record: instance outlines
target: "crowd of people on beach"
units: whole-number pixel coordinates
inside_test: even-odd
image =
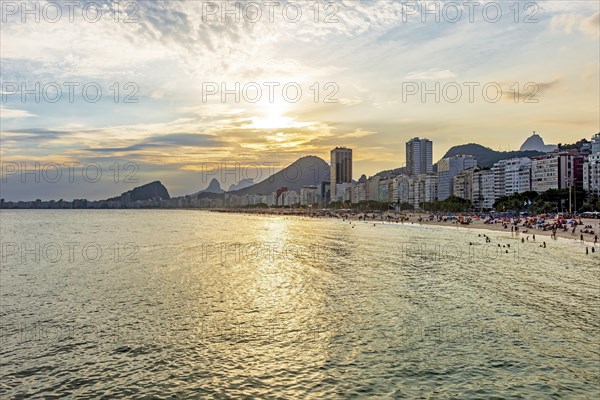
[[[543,214],[532,216],[516,215],[508,213],[473,213],[447,214],[401,213],[394,211],[383,211],[373,210],[367,211],[347,209],[325,209],[263,208],[259,209],[217,209],[213,211],[257,215],[273,215],[329,219],[337,219],[352,224],[352,221],[365,222],[381,223],[400,224],[431,223],[438,224],[472,225],[476,222],[486,225],[502,224],[503,229],[510,230],[512,234],[518,235],[522,234],[527,236],[520,237],[522,242],[529,241],[531,235],[534,242],[536,239],[535,232],[550,232],[550,239],[557,240],[557,232],[567,233],[570,231],[575,240],[579,232],[579,240],[583,243],[587,241],[593,243],[591,252],[595,254],[595,248],[598,244],[598,232],[600,232],[600,220],[596,228],[590,222],[584,223],[581,218],[570,215],[566,216],[558,214]],[[539,247],[546,248],[548,244],[544,241]],[[491,240],[488,235],[483,235],[487,240]],[[589,249],[586,245],[586,254],[589,254]]]

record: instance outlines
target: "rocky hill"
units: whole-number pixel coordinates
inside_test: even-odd
[[[229,193],[235,195],[257,194],[268,195],[275,191],[281,187],[286,187],[290,190],[299,191],[304,186],[315,186],[324,181],[329,181],[330,177],[330,171],[329,164],[322,159],[316,156],[307,156],[299,159],[285,168],[262,181],[251,186],[230,192]]]
[[[251,186],[255,184],[255,183],[252,178],[247,178],[242,180],[236,184],[231,184],[228,190],[229,192],[242,189]]]
[[[520,148],[520,151],[532,151],[549,152],[557,149],[557,145],[551,145],[553,144],[547,145],[545,144],[543,138],[534,132],[531,136],[527,138]]]
[[[193,195],[197,195],[205,193],[221,194],[225,192],[224,191],[221,187],[219,181],[215,178],[213,178],[210,182],[207,188],[199,191],[193,194]]]
[[[107,200],[119,201],[128,197],[130,201],[147,200],[156,198],[165,199],[170,199],[170,196],[165,186],[159,181],[155,181],[150,183],[137,187],[129,191],[122,193],[121,196],[115,197]]]
[[[462,154],[471,155],[477,158],[479,167],[487,168],[491,167],[495,163],[501,160],[519,157],[533,157],[542,155],[545,153],[538,151],[510,151],[506,152],[496,151],[490,148],[477,144],[471,143],[462,145],[454,146],[448,150],[442,158],[450,157]]]

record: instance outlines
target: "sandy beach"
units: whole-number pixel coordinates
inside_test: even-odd
[[[419,214],[415,213],[408,223],[414,222],[416,224],[435,226],[455,227],[458,229],[481,229],[499,232],[508,233],[512,232],[510,224],[505,227],[503,223],[484,223],[485,219],[474,219],[467,225],[460,224],[456,221],[439,221],[435,220],[431,221],[428,220],[428,214]],[[600,234],[600,220],[596,219],[591,219],[581,218],[582,225],[576,227],[574,234],[571,228],[566,231],[559,229],[556,232],[556,237],[571,240],[577,242],[581,242],[581,235],[583,235],[584,242],[588,244],[594,244],[594,237]],[[533,228],[525,228],[519,225],[519,232],[513,232],[517,235],[526,239],[528,235],[532,241],[533,235],[541,237],[546,237],[551,239],[552,234],[552,230],[545,230]],[[584,226],[592,226],[591,230],[593,234],[581,232],[585,230]],[[418,222],[419,217],[423,218],[422,222]],[[597,245],[600,246],[600,239]],[[590,227],[586,230],[590,231]]]
[[[398,214],[388,212],[381,214],[354,212],[347,213],[330,211],[326,212],[321,212],[298,209],[236,209],[221,209],[212,211],[223,212],[230,212],[248,214],[259,214],[291,216],[314,218],[330,218],[369,222],[396,225],[408,224],[412,225],[454,227],[458,229],[473,229],[507,233],[511,233],[511,223],[506,224],[497,219],[492,223],[486,223],[486,218],[472,218],[468,224],[462,224],[455,219],[450,219],[438,221],[437,219],[429,220],[431,214],[423,213],[413,213],[399,214],[405,217],[404,221],[396,220]],[[600,247],[600,238],[594,243],[596,235],[600,236],[600,219],[578,218],[581,224],[575,227],[575,232],[571,226],[565,231],[561,229],[556,229],[556,237],[562,239],[569,240],[575,243],[582,243],[581,236],[584,244]],[[531,227],[524,227],[522,221],[517,225],[518,231],[513,227],[512,233],[517,237],[533,241],[539,237],[553,240],[552,235],[554,231],[550,230],[537,229],[535,225]],[[553,221],[549,217],[546,222]],[[367,217],[364,219],[365,213]]]

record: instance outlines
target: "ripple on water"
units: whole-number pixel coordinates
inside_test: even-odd
[[[599,253],[589,257],[573,257],[573,252],[582,249],[559,242],[534,253],[479,252],[486,246],[474,231],[356,223],[352,229],[341,221],[312,220],[181,211],[112,211],[3,212],[1,234],[18,243],[31,240],[32,231],[39,242],[94,242],[107,249],[113,244],[135,242],[139,248],[134,263],[115,258],[113,253],[99,261],[61,259],[52,265],[12,259],[2,264],[0,382],[1,397],[141,397],[155,398],[215,397],[343,398],[352,397],[395,398],[592,398],[599,392]],[[496,249],[498,243],[517,249],[520,241],[503,233],[488,233]],[[252,252],[259,243],[262,251]]]

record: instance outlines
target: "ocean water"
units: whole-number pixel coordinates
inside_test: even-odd
[[[2,251],[0,278],[0,397],[196,398],[200,397],[239,398],[597,398],[600,388],[600,251],[586,255],[584,245],[540,237],[524,242],[509,233],[488,233],[493,242],[486,244],[480,230],[366,223],[293,217],[240,215],[187,210],[2,210],[0,216]],[[538,247],[546,239],[547,248]]]

